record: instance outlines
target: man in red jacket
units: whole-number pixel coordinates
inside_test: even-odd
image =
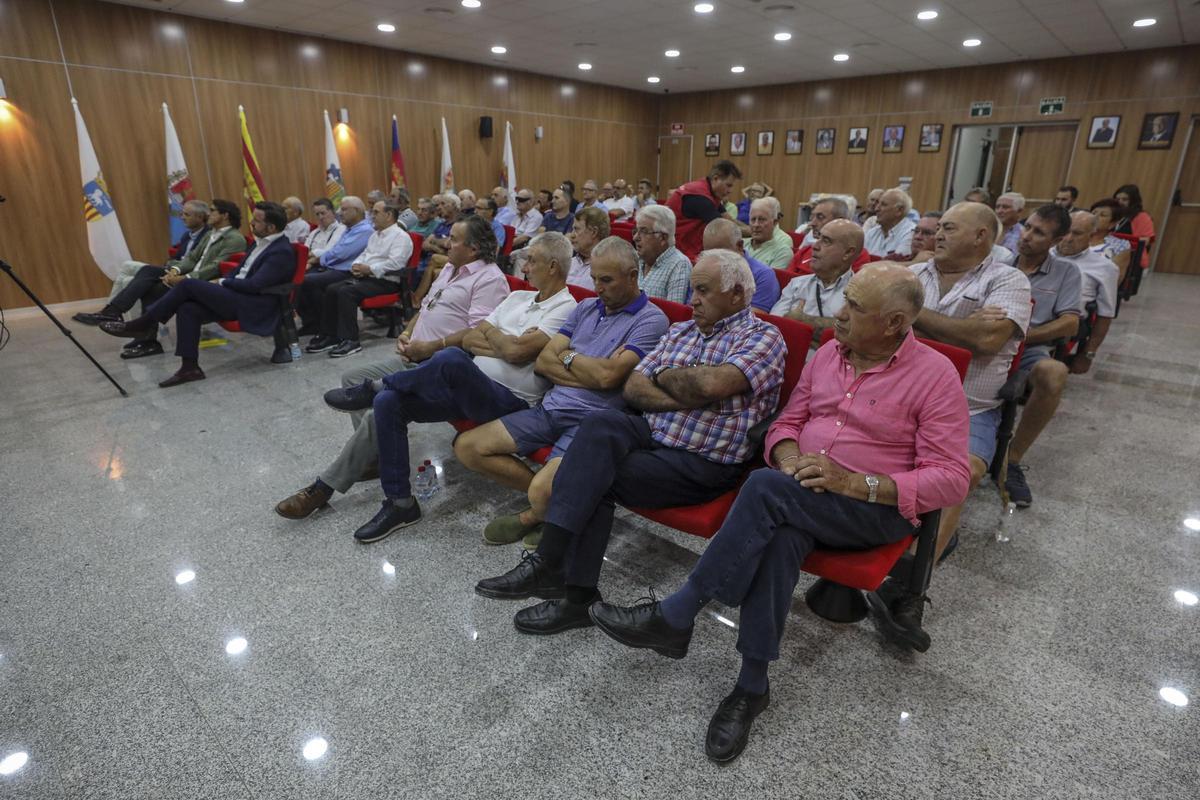
[[[671,192],[665,204],[676,216],[676,247],[694,262],[703,248],[703,232],[708,223],[719,217],[730,218],[724,207],[725,200],[732,190],[734,185],[743,176],[738,168],[732,161],[720,160],[714,164],[706,178],[686,183]]]

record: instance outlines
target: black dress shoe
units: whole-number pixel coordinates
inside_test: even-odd
[[[575,628],[590,627],[594,625],[588,613],[589,605],[572,603],[564,598],[559,599],[546,600],[536,605],[520,610],[514,617],[514,627],[520,632],[533,635],[551,635]]]
[[[154,355],[162,354],[164,351],[160,342],[156,340],[138,340],[127,345],[121,350],[120,357],[123,359],[134,359]]]
[[[874,614],[879,628],[889,640],[920,652],[928,651],[931,643],[931,637],[922,627],[924,605],[930,602],[926,596],[912,593],[900,581],[889,578],[874,592],[866,592],[866,599]]]
[[[284,346],[275,348],[270,360],[274,364],[285,364],[293,362],[290,346]]]
[[[686,655],[695,625],[682,630],[670,626],[662,615],[659,601],[652,601],[627,608],[600,602],[593,603],[589,610],[590,617],[608,636],[629,647],[651,649],[660,654],[675,659],[683,659]]]
[[[134,338],[153,329],[157,326],[157,322],[149,319],[140,319],[127,322],[118,320],[102,322],[98,326],[100,330],[112,336],[126,338]]]
[[[725,763],[736,759],[745,749],[754,719],[768,707],[770,697],[769,690],[761,695],[751,694],[736,686],[734,691],[721,702],[708,727],[705,742],[705,750],[707,757],[716,762]]]
[[[356,354],[362,351],[362,346],[358,341],[352,340],[345,340],[329,351],[329,357],[334,358],[341,358]]]
[[[541,599],[557,599],[565,597],[565,579],[561,565],[548,563],[536,552],[523,551],[521,563],[503,575],[479,581],[475,588],[476,593],[486,597],[498,599],[523,599],[534,597]]]
[[[190,382],[204,380],[206,377],[203,371],[198,368],[193,369],[181,369],[173,375],[165,380],[159,383],[159,388],[169,388]]]
[[[121,322],[123,318],[121,314],[112,314],[101,311],[94,313],[89,313],[81,312],[74,315],[72,319],[82,324],[93,326],[97,326],[104,322]]]
[[[361,384],[345,388],[338,388],[327,391],[324,395],[325,402],[333,409],[345,412],[350,412],[367,409],[372,407],[376,393],[371,380],[367,379]]]
[[[415,498],[410,506],[403,508],[395,505],[390,499],[385,499],[382,503],[381,509],[373,518],[354,533],[354,538],[361,543],[370,543],[382,540],[396,531],[402,528],[415,523],[421,519],[421,510]]]

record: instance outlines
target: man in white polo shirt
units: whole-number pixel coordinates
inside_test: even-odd
[[[375,542],[420,518],[420,511],[409,487],[408,423],[468,419],[481,423],[536,405],[552,383],[534,372],[534,363],[541,350],[566,321],[576,303],[565,286],[572,248],[564,235],[545,232],[534,239],[524,264],[524,274],[537,291],[512,292],[483,320],[466,332],[459,347],[444,348],[414,368],[386,361],[355,385],[344,379],[342,388],[325,393],[326,402],[333,408],[355,414],[365,411],[338,459],[311,484],[275,506],[278,514],[294,520],[306,517],[327,503],[334,491],[346,492],[354,482],[375,477],[371,465],[378,459],[378,473],[386,496],[379,514],[355,533],[358,542]],[[437,305],[425,311],[436,314]]]
[[[844,291],[853,274],[851,268],[861,251],[864,234],[860,226],[847,219],[833,219],[823,225],[812,250],[811,265],[814,273],[794,278],[784,288],[780,298],[771,310],[772,315],[792,318],[814,327],[813,349],[818,347],[822,328],[834,326],[834,318],[844,304]]]
[[[876,224],[865,231],[864,246],[870,255],[882,258],[904,258],[910,255],[912,248],[911,240],[916,224],[908,215],[912,208],[912,201],[909,195],[901,189],[896,188],[885,191],[880,198],[876,215]]]
[[[1117,296],[1120,269],[1112,260],[1100,253],[1089,249],[1090,238],[1097,226],[1097,217],[1090,212],[1080,210],[1071,214],[1071,226],[1069,231],[1051,251],[1051,255],[1059,257],[1076,265],[1081,273],[1081,301],[1085,318],[1089,315],[1088,304],[1096,303],[1096,320],[1085,343],[1085,349],[1075,353],[1070,364],[1071,374],[1083,374],[1088,372],[1116,314]]]

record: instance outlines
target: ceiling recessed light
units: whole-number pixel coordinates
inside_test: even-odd
[[[1133,27],[1147,27],[1155,25],[1157,20],[1154,18],[1143,18],[1137,20],[1132,23]]]
[[[730,68],[731,73],[742,73],[745,71],[745,67],[740,65],[735,65]]]
[[[1195,593],[1181,589],[1174,592],[1174,599],[1181,604],[1188,606],[1194,606],[1200,603],[1200,597],[1199,599]]]
[[[647,78],[647,82],[652,84],[656,84],[660,82],[660,78],[657,76],[650,76]]]
[[[1200,532],[1200,519],[1193,517],[1188,517],[1183,522],[1184,526],[1190,530]]]
[[[461,0],[461,5],[464,7],[473,9],[481,7],[481,0]]]
[[[933,10],[924,10],[917,13],[917,19],[925,21],[936,19],[939,15],[937,11]]]
[[[586,71],[592,69],[592,64],[586,62],[578,63],[578,69]]]
[[[774,39],[781,42],[788,41],[792,38],[792,34],[787,32],[779,32],[774,34]]]
[[[491,47],[491,51],[493,54],[502,55],[507,52],[507,48],[503,46],[498,45]]]
[[[675,58],[680,56],[680,51],[675,49],[665,50],[664,55],[669,58]]]
[[[849,55],[845,53],[838,53],[833,56],[833,60],[840,62],[844,62],[849,60]]]
[[[710,3],[702,3],[694,4],[694,10],[696,13],[703,14],[711,13],[714,9],[714,5]]]
[[[378,23],[377,28],[380,32],[389,33],[395,32],[396,28],[395,25],[388,23]]]
[[[314,737],[304,744],[302,752],[304,758],[311,761],[319,759],[326,754],[328,747],[327,741],[321,737]]]
[[[227,0],[228,2],[235,3],[239,3],[239,4],[243,2],[243,0]]]
[[[225,652],[230,655],[237,655],[243,652],[247,649],[248,643],[246,639],[242,637],[236,637],[229,640],[225,646]]]
[[[1183,707],[1188,705],[1189,699],[1182,691],[1172,687],[1162,687],[1159,692],[1160,697],[1167,702],[1178,707]]]
[[[962,44],[965,47],[976,47],[982,44],[981,39],[975,38],[968,38],[963,41]]]

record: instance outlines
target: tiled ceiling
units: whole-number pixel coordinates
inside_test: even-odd
[[[682,92],[984,64],[1200,43],[1200,3],[1195,0],[952,0],[712,0],[712,13],[694,13],[694,0],[480,0],[481,8],[470,9],[455,0],[117,0],[127,4],[261,27],[265,27],[653,92]],[[920,10],[937,10],[936,20],[918,21]],[[1153,26],[1133,28],[1135,19],[1156,18]],[[971,37],[983,40],[980,46],[966,49],[961,42]],[[395,33],[378,32],[378,23],[393,23]],[[777,31],[793,34],[789,42],[774,41]],[[834,53],[849,53],[849,61],[833,62]],[[507,47],[506,55],[492,55],[494,44]],[[668,48],[681,51],[679,58],[664,57]],[[746,67],[740,75],[729,71],[734,64]],[[594,65],[589,72],[577,68],[582,61]],[[662,80],[653,86],[646,81],[652,74]]]

